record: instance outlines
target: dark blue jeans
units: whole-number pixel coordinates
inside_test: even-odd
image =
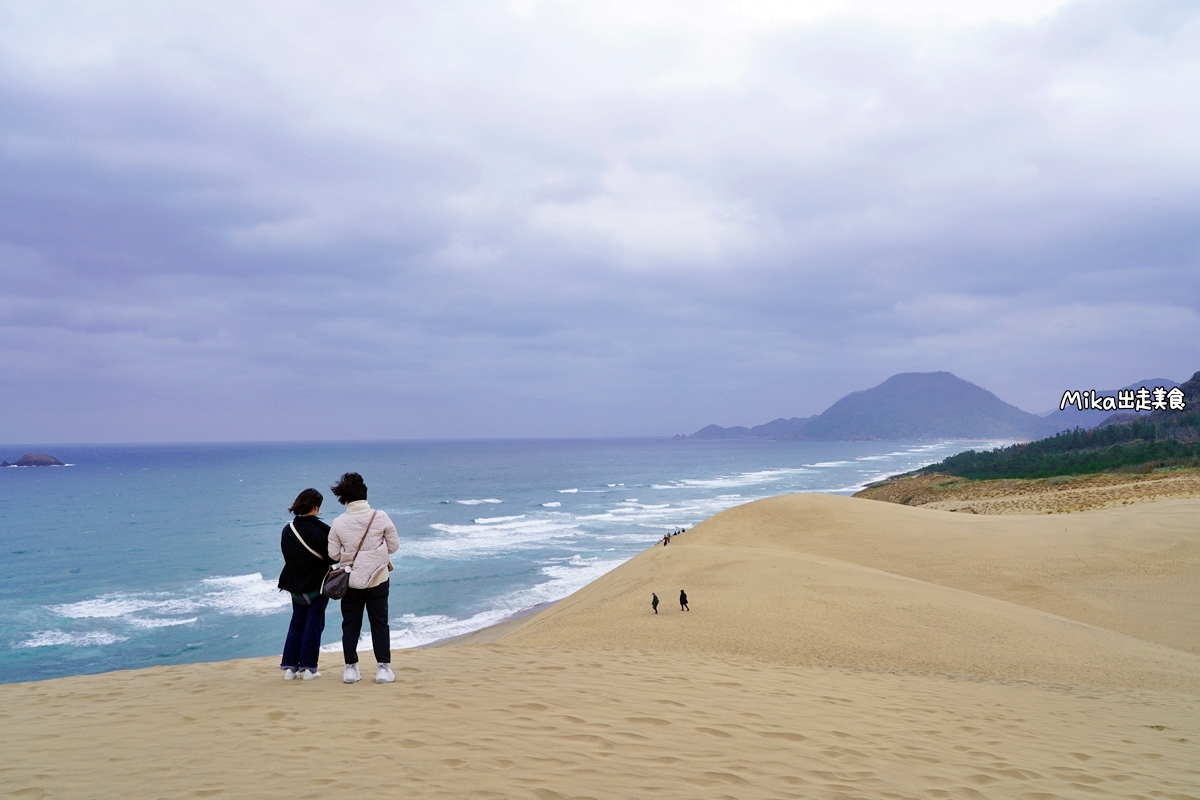
[[[358,663],[357,647],[361,632],[364,607],[367,613],[370,625],[374,654],[378,663],[390,663],[390,632],[388,622],[388,598],[390,587],[390,581],[386,581],[380,585],[367,589],[349,589],[341,602],[344,660],[347,665]]]
[[[306,670],[317,671],[321,637],[325,624],[325,613],[329,598],[320,595],[310,604],[304,605],[293,599],[293,612],[286,640],[281,663],[281,669]]]

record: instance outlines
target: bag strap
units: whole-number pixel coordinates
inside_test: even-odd
[[[373,511],[362,537],[356,549],[354,557],[350,563],[353,564],[365,541],[365,539],[375,518],[377,511]]]
[[[305,548],[316,557],[323,562],[326,560],[305,542],[295,527],[293,522],[289,522],[289,526],[296,537]]]

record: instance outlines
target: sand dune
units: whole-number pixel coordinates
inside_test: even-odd
[[[646,650],[728,654],[786,664],[829,665],[1059,683],[1200,691],[1200,657],[1002,601],[822,558],[738,551],[731,562],[705,547],[694,547],[655,567],[654,577],[615,579],[584,594],[577,605],[570,603],[500,639],[504,643],[605,649],[632,647]],[[689,586],[692,612],[680,612],[677,606],[656,617],[646,615],[650,588],[662,582]],[[743,582],[754,575],[752,588]]]
[[[1105,473],[1032,479],[969,480],[938,473],[905,476],[868,487],[854,496],[931,509],[981,514],[1060,514],[1153,503],[1169,499],[1200,499],[1200,469],[1168,469],[1146,473]]]
[[[1080,514],[1026,517],[961,515],[818,494],[776,497],[731,509],[710,519],[672,544],[759,548],[831,558],[1015,603],[1191,652],[1200,654],[1200,500],[1180,500]]]
[[[554,798],[1029,797],[1195,797],[1199,786],[1200,705],[1195,695],[1088,689],[782,665],[703,654],[681,659],[660,654],[483,645],[454,649],[411,650],[396,658],[398,684],[283,683],[267,660],[166,668],[4,687],[0,791],[18,797],[327,797]],[[356,775],[374,776],[370,786]]]
[[[396,653],[396,685],[340,685],[334,663],[319,681],[283,683],[272,659],[160,668],[0,687],[0,793],[20,797],[320,797],[362,795],[453,798],[818,797],[1200,797],[1200,615],[1200,502],[1185,501],[1063,517],[975,517],[823,495],[800,495],[760,501],[718,515],[665,547],[655,547],[550,609],[459,646]],[[679,587],[688,589],[692,612],[678,610]],[[649,608],[650,590],[663,600],[658,617]]]

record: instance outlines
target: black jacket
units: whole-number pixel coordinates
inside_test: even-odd
[[[311,548],[321,555],[320,559],[305,548],[296,538],[288,524],[282,530],[281,549],[286,563],[279,577],[278,587],[283,590],[299,594],[303,594],[318,591],[324,576],[330,565],[337,562],[328,557],[328,539],[330,526],[314,516],[298,516],[292,521],[296,529]]]

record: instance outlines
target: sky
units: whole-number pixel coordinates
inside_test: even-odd
[[[1145,378],[1187,379],[1200,365],[1200,6],[1190,0],[815,2],[494,2],[0,2],[0,443],[656,436],[819,413],[844,394],[876,385],[897,372],[947,370],[1032,413],[1056,407],[1064,389],[1114,388]]]

